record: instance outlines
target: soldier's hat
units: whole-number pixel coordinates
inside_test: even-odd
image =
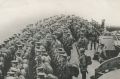
[[[19,44],[16,46],[21,47],[22,47],[22,44]]]
[[[10,42],[9,41],[9,40],[5,40],[4,43]]]
[[[10,72],[12,71],[6,73],[9,75],[14,75],[16,73],[14,72]]]
[[[42,66],[38,67],[35,69],[40,70],[45,68]]]
[[[100,46],[104,46],[104,44],[100,44]]]
[[[30,35],[32,34],[28,32],[27,34],[26,32],[26,35]]]
[[[69,64],[73,67],[79,68],[79,64],[78,66],[77,62],[76,62]]]
[[[10,37],[13,39],[16,37],[14,36]]]
[[[9,40],[12,40],[13,38],[14,37],[9,37]]]
[[[15,69],[17,68],[11,67],[11,71],[13,72],[17,72],[19,70]]]
[[[28,40],[28,38],[24,38],[24,40]]]
[[[67,57],[67,54],[65,52],[64,54],[60,54],[61,56],[66,57]]]
[[[41,52],[42,51],[46,51],[45,47],[42,45],[40,47]]]
[[[19,47],[17,48],[22,48],[24,46],[21,44],[16,45]]]
[[[85,48],[80,48],[80,53],[84,53],[85,52]]]
[[[2,43],[2,46],[6,44],[4,43]]]
[[[42,55],[49,55],[47,54],[49,53],[46,52],[42,53]]]
[[[66,51],[62,48],[57,48],[59,49],[55,50],[61,54],[64,54],[65,52]]]
[[[41,42],[35,42],[35,44],[41,44]]]
[[[36,48],[35,51],[37,52],[41,52],[41,49],[40,48]]]
[[[21,52],[19,50],[15,53],[17,54],[21,54]]]
[[[46,77],[46,74],[42,72],[37,73],[38,76],[42,76]]]
[[[84,35],[83,31],[82,33],[81,31],[80,35]]]
[[[18,61],[16,60],[12,60],[11,63],[18,63]]]
[[[40,50],[43,52],[47,51],[46,50],[45,48]]]
[[[48,74],[47,77],[49,79],[59,79],[57,77],[52,74]]]

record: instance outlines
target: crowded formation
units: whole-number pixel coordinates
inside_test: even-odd
[[[98,45],[99,41],[98,37],[103,33],[104,29],[104,20],[102,24],[100,24],[94,20],[93,19],[90,23],[88,20],[84,19],[81,17],[73,15],[57,15],[51,17],[40,20],[34,24],[30,24],[25,27],[20,33],[15,34],[11,37],[5,40],[0,46],[0,79],[72,79],[73,76],[77,78],[79,74],[82,74],[82,79],[86,79],[87,67],[88,65],[92,64],[91,58],[90,57],[85,55],[84,53],[88,48],[88,44],[90,43],[91,48],[89,49],[93,50],[91,49],[97,50],[96,45]],[[80,63],[70,63],[71,57],[71,53],[75,53],[70,51],[73,49],[73,44],[75,44],[79,57]]]

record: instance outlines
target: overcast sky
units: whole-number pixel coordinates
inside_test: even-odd
[[[30,23],[34,23],[35,22],[39,19],[44,17],[51,16],[55,14],[73,14],[86,18],[90,20],[92,18],[98,21],[99,22],[101,22],[101,19],[106,19],[106,24],[116,25],[120,25],[120,0],[0,0],[0,39],[1,41],[5,39],[12,34],[19,31],[21,29],[26,25]]]

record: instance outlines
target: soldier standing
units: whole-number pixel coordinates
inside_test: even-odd
[[[83,48],[81,48],[80,51],[81,54],[79,60],[80,62],[79,67],[80,65],[80,70],[82,75],[82,79],[86,79],[87,68],[87,64],[86,61],[87,63],[86,56],[84,53],[85,53],[85,49]]]
[[[87,49],[88,44],[88,40],[85,38],[83,33],[82,32],[80,36],[81,36],[79,39],[77,43],[77,46],[80,50],[80,48],[84,48]]]
[[[95,32],[93,32],[91,36],[91,51],[93,46],[94,46],[94,50],[96,50],[96,44],[98,39],[97,38],[97,33]]]

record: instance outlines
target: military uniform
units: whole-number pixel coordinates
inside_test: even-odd
[[[82,79],[86,79],[87,66],[87,65],[86,61],[87,63],[86,56],[84,53],[85,51],[82,47],[80,50],[81,54],[79,58],[80,64],[79,63],[81,73],[82,75]]]

